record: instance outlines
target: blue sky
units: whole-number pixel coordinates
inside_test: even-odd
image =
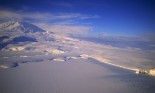
[[[96,34],[100,33],[112,35],[116,35],[133,36],[143,34],[151,34],[155,32],[155,0],[12,0],[14,1],[6,0],[1,0],[0,3],[0,9],[1,11],[0,18],[2,18],[7,15],[8,16],[17,16],[15,17],[20,18],[23,20],[30,21],[35,23],[42,24],[50,26],[57,27],[57,28],[63,25],[63,27],[70,27],[76,29],[83,30],[90,30],[91,33]],[[78,30],[72,30],[74,31],[72,32],[76,31]]]

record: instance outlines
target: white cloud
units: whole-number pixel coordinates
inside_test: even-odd
[[[47,19],[51,20],[55,20],[60,19],[58,20],[65,19],[74,19],[72,18],[81,19],[88,19],[95,18],[99,18],[99,16],[95,15],[96,16],[86,15],[85,15],[77,13],[61,13],[57,14],[45,13],[41,13],[37,12],[39,13],[31,13],[23,14],[22,13],[23,17],[27,18],[40,19],[46,19],[47,21]]]
[[[38,23],[34,24],[36,25],[43,28],[44,29],[50,32],[54,32],[60,34],[67,34],[65,35],[70,34],[85,34],[93,29],[92,27],[86,26],[76,26],[62,25],[56,24],[58,25],[51,25],[44,23]]]
[[[22,17],[22,15],[11,11],[0,10],[0,19],[7,18],[16,18],[21,19]]]
[[[94,18],[99,18],[99,16],[95,15],[86,15],[78,13],[61,13],[57,14],[36,12],[25,12],[17,11],[19,12],[12,11],[0,10],[0,19],[7,18],[13,18],[23,20],[30,21],[32,23],[36,24],[40,27],[41,27],[46,30],[48,31],[57,32],[55,33],[71,34],[75,34],[86,33],[91,30],[92,30],[92,27],[88,26],[79,26],[79,22],[76,20],[82,20]],[[85,23],[80,23],[81,25]]]
[[[55,22],[52,24],[57,25],[73,25],[79,23],[74,21],[75,20],[64,20],[66,21]]]
[[[0,10],[0,18],[16,18],[25,19],[23,18],[30,19],[43,21],[56,20],[62,20],[67,19],[65,20],[70,19],[82,19],[80,20],[95,18],[99,18],[99,16],[95,15],[86,15],[78,13],[58,13],[56,14],[52,13],[54,14],[50,13],[35,12],[25,12],[27,13],[23,12],[19,12],[4,10]]]

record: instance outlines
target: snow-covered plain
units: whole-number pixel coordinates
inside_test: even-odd
[[[73,38],[63,35],[52,33],[50,34],[43,30],[33,25],[28,25],[27,23],[17,22],[8,22],[0,26],[0,37],[5,38],[1,40],[2,45],[0,52],[0,93],[105,93],[143,93],[154,93],[155,81],[154,74],[155,76],[154,70],[155,64],[154,60],[155,52],[138,48],[131,47],[123,48],[113,46],[105,44],[101,44],[93,42],[85,41]],[[22,42],[20,41],[24,38],[26,41]],[[137,73],[145,73],[143,74],[135,74]],[[36,32],[37,29],[40,32]],[[143,72],[147,71],[147,73]]]
[[[116,91],[120,93],[154,93],[154,89],[155,83],[154,84],[155,78],[145,75],[139,75],[135,74],[131,71],[126,70],[112,66],[102,63],[93,59],[77,59],[75,60],[70,60],[59,62],[52,60],[46,60],[23,63],[22,63],[17,67],[5,69],[0,69],[0,75],[1,73],[0,82],[0,93],[101,93],[105,92],[112,93],[116,93]]]

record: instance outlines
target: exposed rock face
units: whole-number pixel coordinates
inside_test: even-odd
[[[149,70],[145,70],[139,69],[136,71],[136,74],[148,74],[149,72]]]
[[[26,48],[24,47],[20,47],[22,46],[18,47],[12,47],[8,49],[11,51],[22,51]]]
[[[155,76],[155,68],[149,70],[149,74]]]
[[[49,50],[45,50],[49,53],[54,54],[59,54],[66,53],[64,51],[56,49],[53,49]]]
[[[151,68],[153,69],[142,69],[144,70],[140,69],[135,72],[138,74],[147,74],[155,76],[155,68]]]
[[[86,54],[81,54],[80,57],[84,59],[88,59],[90,57]]]

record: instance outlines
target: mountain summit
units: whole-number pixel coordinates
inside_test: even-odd
[[[43,30],[40,28],[32,24],[26,22],[14,21],[7,21],[9,22],[5,22],[1,24],[0,25],[0,31],[21,31],[25,33],[30,33],[41,32],[45,32],[45,30]]]

